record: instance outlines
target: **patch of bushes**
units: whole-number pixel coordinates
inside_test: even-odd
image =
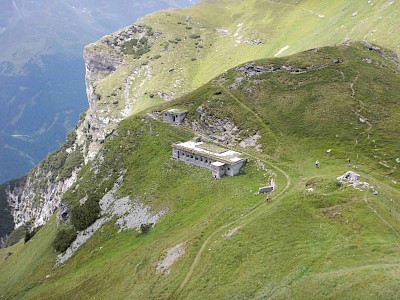
[[[135,51],[134,51],[133,55],[135,59],[139,59],[140,57],[146,53],[150,52],[150,47],[148,45],[144,45],[146,46],[138,47],[139,48]]]
[[[23,225],[19,227],[15,229],[14,229],[8,237],[6,241],[4,246],[7,247],[9,247],[18,243],[24,236],[27,229],[27,225]]]
[[[99,202],[95,197],[90,197],[83,205],[79,205],[79,204],[72,208],[71,213],[71,223],[77,230],[81,231],[85,229],[91,225],[96,221],[99,216],[101,210],[100,207]]]
[[[133,39],[123,44],[122,48],[122,52],[129,55],[133,55],[135,59],[139,58],[144,54],[149,52],[151,48],[149,44],[148,43],[148,39],[147,37],[143,37],[138,40],[139,39]]]
[[[153,227],[154,223],[150,223],[148,224],[141,224],[140,226],[140,230],[141,234],[147,234],[150,230]]]
[[[68,153],[66,151],[68,148],[72,147],[76,140],[76,134],[75,129],[68,134],[66,142],[57,150],[49,154],[46,159],[41,162],[39,166],[44,170],[47,172],[52,172],[53,174],[51,179],[54,180],[57,175],[62,169],[66,162],[68,157]]]
[[[76,150],[70,153],[67,157],[60,173],[59,178],[62,180],[66,179],[72,176],[72,173],[74,169],[83,164],[84,160],[83,154],[81,153],[80,149],[76,149]]]
[[[201,36],[197,34],[193,34],[189,36],[190,38],[195,39],[199,39]]]
[[[77,237],[77,233],[75,229],[73,228],[61,228],[57,233],[54,241],[53,244],[55,250],[62,253],[63,252],[67,250],[68,248],[76,238]]]
[[[138,43],[142,45],[147,45],[148,43],[148,38],[147,37],[143,37],[139,39]]]
[[[31,232],[28,228],[26,231],[25,234],[24,242],[27,243],[31,238],[35,236],[38,231],[43,227],[41,226],[34,228]]]

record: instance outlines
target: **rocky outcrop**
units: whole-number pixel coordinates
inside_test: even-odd
[[[74,171],[71,177],[65,180],[53,181],[51,178],[51,174],[44,175],[40,167],[38,167],[28,178],[12,188],[9,185],[6,190],[9,205],[12,209],[12,214],[14,219],[15,227],[19,227],[24,224],[31,223],[32,228],[44,225],[59,207],[64,193],[70,188],[75,181],[77,176],[76,171]],[[38,188],[38,178],[44,180]]]
[[[280,66],[271,65],[268,67],[257,65],[253,63],[248,63],[238,68],[236,70],[247,77],[250,77],[266,73],[282,72],[283,71],[288,72],[292,74],[300,74],[309,71],[322,69],[327,67],[333,64],[339,64],[343,63],[343,60],[334,60],[331,62],[326,64],[318,65],[312,65],[303,67],[287,66],[284,65]],[[230,87],[233,89],[237,88],[237,83]],[[241,76],[235,80],[240,80],[239,84],[243,80]]]
[[[131,200],[129,196],[119,199],[115,199],[115,194],[123,180],[123,174],[116,182],[113,188],[106,194],[102,198],[99,202],[101,210],[101,217],[86,229],[78,233],[78,235],[76,239],[66,251],[57,257],[56,266],[64,263],[91,237],[102,227],[102,225],[114,218],[116,220],[115,224],[119,227],[119,232],[131,229],[135,229],[140,232],[141,225],[144,224],[152,226],[157,222],[159,218],[166,214],[165,210],[155,213],[152,212],[150,207],[141,203],[139,199]]]
[[[360,179],[360,175],[352,171],[349,171],[344,174],[338,177],[337,176],[337,180],[340,184],[345,185],[352,186],[353,188],[360,189],[371,189],[374,195],[378,195],[378,192],[376,188],[372,185],[366,182],[362,182]]]
[[[109,36],[104,37],[100,41],[85,48],[83,53],[86,69],[85,83],[89,107],[86,113],[77,126],[74,133],[76,137],[72,144],[65,151],[69,154],[77,149],[83,153],[85,163],[94,160],[99,152],[105,140],[115,129],[119,121],[132,114],[132,106],[136,99],[144,93],[142,86],[145,82],[131,90],[132,82],[139,77],[148,80],[152,77],[151,67],[138,61],[132,63],[131,47],[135,41],[141,41],[141,47],[150,48],[155,39],[159,37],[160,33],[152,32],[151,28],[144,25],[134,24]],[[39,166],[29,173],[27,177],[16,186],[9,186],[6,191],[9,205],[12,209],[12,213],[16,227],[29,223],[33,227],[44,225],[53,213],[59,208],[58,220],[59,222],[68,218],[69,208],[61,202],[64,194],[76,181],[79,168],[76,168],[68,178],[60,177],[57,170],[48,170]],[[104,92],[102,84],[104,79],[123,66],[128,68],[121,80],[110,93]]]

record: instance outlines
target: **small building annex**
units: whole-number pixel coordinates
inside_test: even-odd
[[[163,121],[167,123],[175,124],[176,125],[180,125],[183,121],[185,118],[187,114],[187,111],[185,111],[178,109],[170,109],[162,111]]]
[[[173,158],[181,160],[188,164],[193,165],[211,170],[213,178],[219,178],[226,174],[226,175],[233,176],[239,174],[241,169],[247,160],[239,157],[240,153],[211,144],[201,142],[189,141],[182,143],[176,143],[172,145],[172,154]]]

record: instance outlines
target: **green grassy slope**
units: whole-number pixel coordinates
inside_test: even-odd
[[[237,299],[372,298],[397,299],[400,293],[398,282],[400,223],[399,173],[394,159],[398,153],[399,103],[399,71],[396,65],[360,43],[312,50],[285,58],[257,61],[255,65],[266,67],[290,66],[304,70],[298,75],[284,70],[245,77],[235,90],[228,87],[242,74],[238,68],[228,71],[211,82],[184,97],[156,109],[172,106],[189,109],[187,120],[203,122],[196,111],[200,104],[208,115],[203,119],[226,117],[237,125],[243,138],[257,131],[261,134],[262,152],[244,149],[250,159],[242,175],[214,180],[209,172],[170,159],[170,143],[191,138],[194,134],[188,127],[168,125],[145,115],[133,116],[121,122],[115,134],[109,136],[104,146],[102,163],[95,162],[81,171],[79,183],[66,196],[69,202],[77,202],[87,193],[95,190],[99,193],[112,185],[119,170],[127,170],[117,196],[128,195],[152,206],[154,210],[167,209],[167,213],[146,236],[131,230],[118,234],[113,222],[108,223],[89,240],[65,265],[52,269],[54,256],[50,246],[55,227],[54,221],[48,224],[26,245],[19,243],[11,249],[12,255],[6,259],[8,248],[0,252],[1,278],[2,298],[47,299]],[[165,251],[185,241],[185,254],[171,266],[169,274],[157,274],[154,269]],[[377,187],[379,193],[376,197],[371,190],[340,186],[335,179],[351,168],[364,180]],[[277,178],[277,188],[272,195],[273,202],[264,204],[264,196],[255,193],[271,174]],[[41,258],[32,261],[31,247],[42,246]],[[222,235],[229,230],[239,227],[238,231],[229,238]],[[318,158],[322,167],[315,170],[314,163]],[[352,158],[352,168],[345,165],[348,157]],[[368,119],[368,123],[360,123],[360,115]],[[332,149],[331,155],[326,154],[326,149]],[[312,186],[313,192],[305,191]]]
[[[240,1],[228,0],[220,1],[208,0],[189,8],[157,12],[140,19],[138,23],[150,26],[157,35],[149,36],[150,51],[137,60],[131,55],[125,55],[123,66],[99,82],[95,92],[107,101],[99,103],[99,109],[110,109],[114,112],[121,110],[124,102],[133,102],[130,113],[136,113],[164,101],[160,95],[165,94],[171,97],[177,97],[199,87],[226,70],[249,60],[278,56],[286,56],[312,48],[341,43],[347,40],[364,40],[381,45],[396,51],[400,51],[399,19],[397,15],[400,3],[383,0],[370,2],[364,1],[316,1],[310,0],[294,1],[280,1],[252,0]],[[115,54],[116,50],[111,49],[104,41],[112,40],[116,35],[112,35],[88,47],[92,49],[105,49]],[[123,92],[116,87],[127,84],[127,91]],[[137,68],[147,66],[138,73]],[[112,103],[119,100],[118,106]]]

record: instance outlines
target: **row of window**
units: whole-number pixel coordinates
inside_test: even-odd
[[[207,158],[200,157],[200,158],[187,153],[186,154],[182,152],[182,153],[179,151],[177,151],[178,158],[180,158],[181,153],[182,155],[192,159],[195,157],[196,162],[197,161],[200,160],[201,162],[208,163],[209,165],[213,162],[212,161],[207,159]],[[230,167],[228,167],[227,169],[229,172],[230,168]]]
[[[202,162],[210,164],[212,163],[212,161],[206,158],[200,157],[201,158],[191,155],[193,154],[187,154],[186,152],[186,154],[182,152],[182,153],[179,150],[177,153],[178,154],[178,158],[179,158],[181,154],[183,155],[181,156],[186,156],[187,158],[191,158],[191,159],[195,158],[196,161],[200,160]]]

